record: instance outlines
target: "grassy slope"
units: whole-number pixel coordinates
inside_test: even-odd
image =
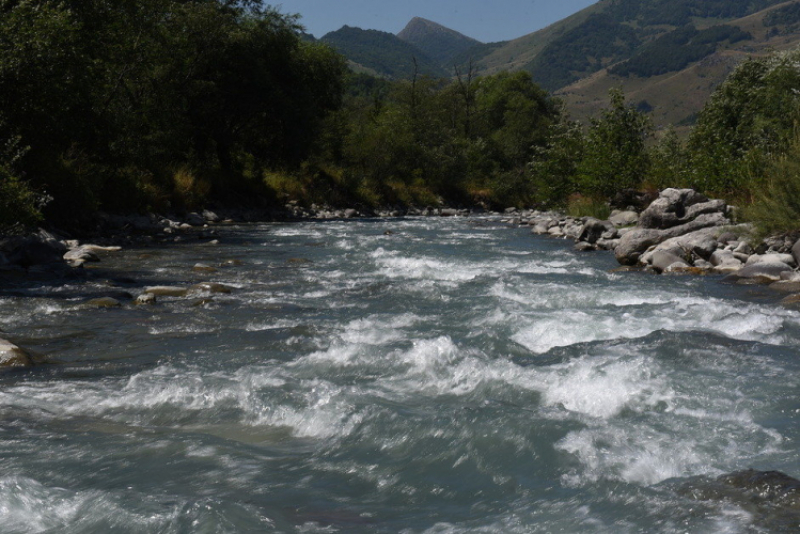
[[[737,26],[753,35],[753,39],[740,42],[688,66],[684,70],[650,78],[624,77],[614,76],[603,70],[558,91],[557,95],[564,99],[573,117],[582,120],[593,115],[607,103],[608,89],[615,87],[622,88],[631,104],[645,100],[654,108],[651,115],[656,126],[677,124],[701,109],[713,91],[740,62],[748,57],[766,54],[772,51],[789,49],[800,45],[800,33],[774,37],[767,39],[767,29],[763,24],[763,18],[767,12],[791,3],[787,2],[741,19],[731,21],[707,20],[695,22],[699,28],[723,22]]]
[[[507,42],[479,60],[478,66],[482,74],[492,74],[505,70],[519,70],[532,61],[547,44],[564,32],[582,23],[592,14],[602,10],[604,2],[599,2],[562,20],[535,32]]]

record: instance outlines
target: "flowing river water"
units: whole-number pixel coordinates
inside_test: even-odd
[[[800,313],[776,305],[776,297],[756,289],[722,284],[716,277],[675,277],[611,272],[616,265],[610,253],[574,253],[568,242],[532,236],[526,229],[510,229],[490,219],[411,219],[220,226],[220,244],[193,242],[120,251],[94,268],[92,281],[16,289],[0,297],[0,329],[16,343],[41,354],[50,364],[0,375],[0,533],[453,532],[682,532],[715,533],[792,531],[760,520],[758,510],[735,500],[698,500],[682,488],[748,467],[800,476]],[[231,294],[161,298],[155,306],[85,309],[81,293],[110,291],[108,278],[135,294],[144,286],[212,281],[232,286]],[[215,273],[192,272],[197,262],[220,266]]]

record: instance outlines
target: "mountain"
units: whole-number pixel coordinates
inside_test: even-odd
[[[365,30],[358,28],[345,26],[324,36],[319,40],[333,47],[349,60],[355,69],[390,78],[410,78],[415,72],[414,60],[416,60],[416,70],[418,74],[436,77],[448,77],[448,71],[418,48],[391,33],[374,30]]]
[[[322,38],[342,52],[356,69],[385,77],[402,78],[413,74],[412,57],[416,57],[420,73],[445,77],[452,76],[454,66],[472,64],[481,76],[508,70],[525,70],[531,73],[535,81],[561,98],[574,118],[584,120],[606,105],[610,88],[621,88],[631,102],[650,114],[657,126],[670,124],[689,125],[715,89],[739,63],[749,57],[800,46],[800,0],[600,0],[587,8],[536,32],[505,42],[483,44],[439,24],[420,18],[413,18],[399,35],[345,27]]]
[[[397,36],[400,39],[415,46],[440,65],[452,67],[452,61],[457,57],[478,45],[483,44],[478,41],[434,22],[415,16]]]
[[[669,33],[685,31],[689,28],[700,30],[751,15],[775,5],[785,3],[785,0],[603,0],[571,16],[544,29],[511,41],[480,60],[479,65],[486,72],[510,69],[523,69],[532,73],[537,82],[547,89],[553,91],[634,56],[651,43]],[[723,33],[703,35],[707,45],[726,41],[728,36]],[[709,55],[717,48],[706,47]],[[672,50],[678,52],[673,41]]]
[[[794,47],[800,44],[800,2],[780,0],[600,0],[595,4],[546,28],[496,46],[476,58],[476,64],[480,74],[490,74],[505,70],[528,70],[539,84],[563,98],[574,118],[587,119],[607,103],[608,90],[613,87],[622,88],[629,100],[651,114],[656,124],[690,124],[716,87],[746,57]]]
[[[696,115],[719,84],[744,60],[800,46],[800,2],[794,1],[776,4],[740,18],[709,21],[704,25],[698,23],[693,27],[684,26],[652,38],[625,60],[601,69],[591,75],[557,89],[556,94],[562,98],[573,116],[581,120],[593,115],[607,103],[608,89],[621,87],[630,102],[649,113],[656,126],[675,125],[691,126]]]

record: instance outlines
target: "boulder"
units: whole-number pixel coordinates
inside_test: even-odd
[[[601,238],[610,239],[616,235],[616,231],[614,225],[609,221],[603,221],[589,217],[585,222],[578,236],[578,240],[594,244]],[[605,235],[610,233],[610,237],[605,237]]]
[[[344,209],[344,218],[348,218],[347,219],[356,217],[358,214],[357,210],[353,209],[354,208]]]
[[[221,218],[214,212],[209,210],[203,210],[202,215],[202,216],[205,220],[206,221],[212,223],[216,223],[220,222]]]
[[[192,292],[217,293],[221,293],[228,294],[232,291],[231,287],[219,283],[207,282],[197,284],[193,285],[188,290]]]
[[[191,268],[195,272],[199,272],[212,273],[217,271],[217,269],[216,268],[206,264],[202,263],[197,263]]]
[[[733,252],[726,250],[717,250],[712,253],[709,259],[710,263],[714,266],[717,266],[729,263],[733,264],[734,263],[741,265],[741,261],[734,257]]]
[[[152,293],[143,293],[138,296],[134,302],[134,304],[139,305],[152,305],[156,304],[156,296]]]
[[[747,265],[734,274],[739,279],[749,279],[759,283],[769,283],[781,280],[781,274],[786,271],[793,271],[791,267],[782,263],[754,263],[756,264]]]
[[[68,251],[63,255],[63,259],[69,262],[99,262],[100,259],[96,252],[89,248],[82,246]]]
[[[672,272],[682,268],[688,269],[690,266],[684,259],[674,254],[667,251],[658,250],[653,255],[651,264],[657,272]]]
[[[685,259],[696,258],[708,260],[716,250],[718,244],[714,236],[718,230],[714,227],[694,231],[685,235],[671,238],[664,241],[642,255],[639,261],[643,263],[650,263],[652,255],[655,251],[663,250],[669,252]]]
[[[5,258],[7,264],[20,266],[26,268],[35,265],[62,262],[63,256],[67,251],[66,245],[44,230],[40,230],[37,234],[26,236],[13,236],[0,240],[0,252]]]
[[[800,281],[780,280],[769,285],[769,288],[773,290],[788,293],[800,293]]]
[[[84,304],[88,307],[105,308],[113,308],[121,306],[121,302],[111,297],[100,297],[98,298],[90,299]]]
[[[143,293],[149,293],[157,297],[159,296],[168,297],[182,297],[187,295],[189,289],[185,287],[173,286],[152,286],[144,288]]]
[[[619,245],[614,249],[616,258],[622,265],[635,265],[643,253],[649,248],[672,238],[682,236],[707,228],[724,225],[729,222],[722,213],[706,213],[700,215],[695,219],[680,225],[665,229],[641,228],[635,229],[625,233],[620,240]]]
[[[549,229],[547,223],[543,222],[536,222],[532,227],[531,233],[539,235],[547,234]]]
[[[610,222],[616,227],[622,227],[634,225],[639,221],[639,214],[634,211],[622,211],[614,214],[609,218],[609,222]]]
[[[649,248],[665,240],[662,236],[663,232],[653,229],[635,229],[623,235],[614,250],[615,257],[620,264],[632,266],[637,264],[642,254]]]
[[[781,273],[781,280],[786,281],[800,281],[800,272],[794,271],[786,271]]]
[[[797,265],[792,254],[770,253],[766,254],[756,254],[749,257],[745,263],[748,265],[763,263],[784,264],[794,267]]]
[[[688,210],[695,205],[709,202],[708,198],[691,189],[677,189],[669,188],[661,192],[658,198],[649,205],[642,213],[639,219],[639,226],[648,229],[664,229],[683,224],[690,219],[708,212],[705,208],[696,209],[694,215],[688,216]]]
[[[19,347],[4,339],[0,339],[0,368],[17,367],[29,367],[33,365],[32,359],[29,354]]]
[[[797,532],[800,524],[800,480],[778,471],[760,471],[749,469],[723,475],[713,479],[698,477],[686,483],[678,490],[679,494],[701,501],[716,501],[746,511],[748,519],[747,529],[756,532]]]
[[[791,251],[791,253],[794,258],[796,263],[800,266],[800,240],[799,240],[792,246]]]
[[[617,192],[611,200],[610,205],[614,208],[625,210],[632,208],[638,211],[642,210],[657,198],[658,195],[649,191],[641,191],[634,189],[627,188]]]

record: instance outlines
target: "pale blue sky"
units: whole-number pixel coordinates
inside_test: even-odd
[[[317,38],[344,25],[397,33],[415,16],[426,18],[484,42],[492,42],[513,39],[535,31],[597,2],[597,0],[281,0],[266,1],[286,13],[298,13],[302,15],[301,23]]]

